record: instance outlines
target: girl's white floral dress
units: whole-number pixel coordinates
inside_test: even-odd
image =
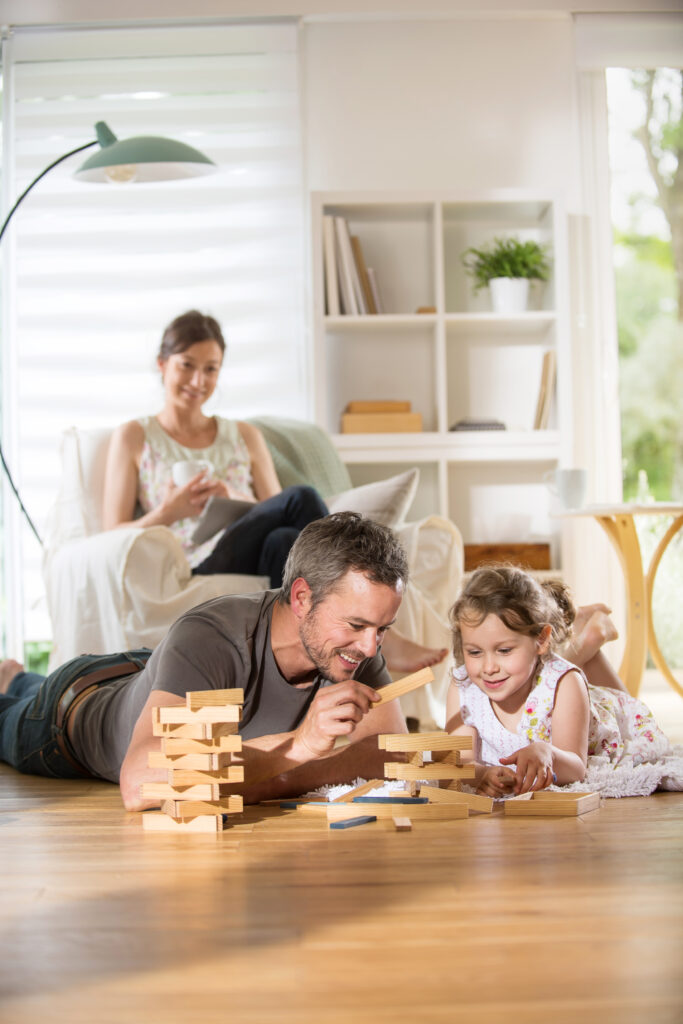
[[[552,716],[557,684],[568,671],[577,671],[586,681],[590,704],[589,757],[609,761],[613,766],[627,761],[630,765],[659,761],[672,753],[671,744],[656,723],[651,712],[641,701],[624,692],[590,685],[581,670],[560,656],[554,656],[540,666],[516,730],[512,733],[500,723],[493,710],[489,698],[469,679],[464,665],[453,670],[453,677],[458,686],[464,723],[476,729],[481,741],[479,759],[482,763],[497,764],[500,759],[537,740],[552,741]]]

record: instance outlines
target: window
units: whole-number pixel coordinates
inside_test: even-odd
[[[5,452],[26,505],[40,532],[59,483],[59,439],[66,426],[109,426],[156,409],[162,400],[154,361],[163,328],[177,313],[196,307],[219,318],[228,343],[228,357],[211,410],[235,417],[264,413],[306,417],[307,405],[304,347],[303,226],[296,26],[289,23],[121,30],[18,33],[5,44],[6,83],[3,114],[13,129],[6,137],[6,174],[15,198],[44,167],[68,150],[94,137],[93,123],[103,119],[119,137],[146,134],[166,135],[202,149],[219,167],[218,173],[204,178],[148,185],[106,186],[77,183],[71,175],[89,153],[58,166],[33,191],[13,221],[13,237],[8,239],[3,292],[12,297],[3,314]],[[40,548],[12,505],[4,552],[14,582],[23,579],[26,638],[44,640],[50,627],[41,603]]]

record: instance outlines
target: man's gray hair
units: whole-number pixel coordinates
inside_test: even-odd
[[[289,603],[292,585],[296,579],[303,578],[311,589],[313,605],[318,605],[350,570],[362,573],[372,582],[395,588],[398,583],[407,584],[409,572],[406,553],[398,538],[390,529],[356,513],[341,512],[326,516],[308,524],[299,535],[289,553],[284,570],[280,598],[281,603]]]

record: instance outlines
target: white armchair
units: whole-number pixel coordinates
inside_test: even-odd
[[[143,646],[156,647],[175,618],[194,606],[221,594],[254,592],[268,587],[267,577],[236,575],[193,576],[180,543],[168,527],[128,527],[102,532],[102,500],[106,457],[111,431],[70,429],[63,435],[61,486],[49,518],[43,564],[48,607],[53,629],[52,667],[82,653],[104,653]],[[461,583],[463,568],[462,536],[451,522],[435,515],[418,521],[395,527],[408,552],[411,580],[398,615],[397,630],[415,641],[433,646],[448,646],[450,642],[447,613]],[[344,507],[354,508],[352,482],[329,437],[320,428],[300,422],[265,418],[254,421],[266,437],[282,486],[308,481],[325,497],[346,490]],[[405,713],[420,718],[423,728],[435,723],[442,725],[446,685],[446,665],[435,669],[436,683],[401,700]]]

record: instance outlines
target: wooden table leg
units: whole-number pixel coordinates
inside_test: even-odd
[[[646,662],[648,637],[648,606],[642,556],[633,515],[618,514],[613,516],[596,516],[597,520],[608,535],[619,557],[626,586],[626,627],[625,648],[619,674],[629,692],[634,696],[638,694]]]
[[[655,579],[659,564],[670,542],[683,526],[683,515],[674,519],[666,533],[660,540],[651,560],[646,579],[648,634],[648,644],[654,663],[667,681],[678,694],[683,698],[683,688],[673,675],[662,654],[656,636],[653,617],[653,598]]]

